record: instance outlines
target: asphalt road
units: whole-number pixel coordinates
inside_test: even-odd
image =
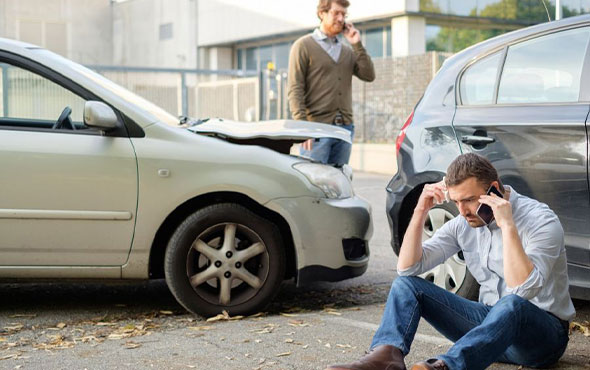
[[[322,369],[329,364],[353,361],[364,353],[380,321],[384,303],[391,283],[396,276],[395,270],[396,258],[389,245],[389,232],[384,210],[385,186],[390,177],[356,172],[354,181],[355,191],[373,205],[374,236],[371,240],[371,261],[367,273],[361,277],[337,283],[318,283],[306,288],[296,288],[292,282],[286,282],[275,300],[265,312],[255,317],[209,321],[186,313],[175,301],[163,281],[108,283],[57,283],[45,282],[20,284],[0,283],[0,369],[273,369]],[[426,324],[422,322],[411,351],[406,360],[407,364],[444,352],[451,344]],[[569,348],[556,369],[590,369],[590,338],[577,331],[571,334]],[[579,322],[590,321],[590,302],[575,301]],[[493,364],[491,369],[518,369],[515,365]]]

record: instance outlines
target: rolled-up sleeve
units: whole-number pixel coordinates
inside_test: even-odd
[[[422,258],[415,264],[406,269],[396,271],[400,276],[415,276],[423,273],[442,263],[450,257],[461,250],[458,242],[457,235],[460,219],[461,218],[457,217],[443,225],[440,229],[438,229],[432,237],[421,244],[423,249]]]
[[[565,253],[564,246],[564,234],[563,229],[557,217],[552,214],[545,214],[541,216],[543,222],[538,222],[539,226],[529,232],[527,240],[521,240],[525,252],[533,264],[533,269],[526,280],[521,284],[515,287],[507,287],[507,292],[529,300],[537,296],[553,270],[555,264],[561,253]]]

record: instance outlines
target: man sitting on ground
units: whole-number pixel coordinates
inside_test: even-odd
[[[390,370],[405,369],[404,356],[408,354],[421,317],[425,318],[432,326],[455,344],[446,353],[413,365],[411,370],[430,369],[483,369],[497,361],[532,367],[545,367],[558,361],[564,352],[568,342],[568,322],[576,315],[569,293],[563,229],[558,218],[548,206],[518,193],[513,189],[501,183],[496,170],[486,158],[472,153],[461,155],[452,162],[447,171],[445,181],[424,186],[401,246],[398,262],[399,277],[393,283],[385,308],[382,322],[373,339],[370,354],[351,364],[329,366],[330,370]],[[433,268],[461,250],[471,273],[480,285],[479,302],[471,302],[416,276]],[[456,217],[439,229],[431,239],[422,242],[422,230],[429,210],[446,199],[446,191],[456,205],[462,217]],[[490,206],[495,219],[487,224],[478,216],[477,210],[481,203]],[[491,186],[495,187],[503,197],[487,193]]]

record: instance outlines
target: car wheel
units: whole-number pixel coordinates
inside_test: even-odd
[[[255,313],[264,308],[276,294],[285,274],[286,259],[278,229],[273,223],[253,213],[240,205],[231,203],[223,203],[206,207],[195,212],[179,225],[169,241],[166,251],[164,268],[167,283],[172,293],[181,305],[191,312],[206,316],[215,315],[225,310],[232,315],[239,315]]]
[[[467,268],[462,252],[459,252],[446,260],[444,263],[421,275],[420,276],[449,291],[471,300],[477,300],[479,293],[479,285]],[[423,240],[426,240],[433,236],[436,231],[441,228],[444,224],[457,216],[458,212],[455,206],[449,203],[443,203],[432,208],[428,213],[423,230]]]

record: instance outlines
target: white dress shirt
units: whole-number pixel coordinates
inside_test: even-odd
[[[462,216],[457,217],[442,226],[433,237],[423,242],[423,255],[420,261],[407,269],[398,271],[399,275],[414,276],[425,272],[440,264],[457,252],[462,251],[469,271],[480,285],[479,302],[492,306],[501,298],[510,294],[516,294],[563,320],[569,321],[576,315],[569,293],[569,287],[563,229],[557,216],[547,205],[517,193],[514,189],[510,189],[509,201],[512,207],[513,218],[524,250],[534,266],[530,275],[521,285],[511,288],[507,286],[504,277],[502,232],[494,221],[487,226],[472,228]]]
[[[340,55],[342,47],[342,42],[336,37],[331,38],[326,35],[318,28],[316,28],[313,33],[312,36],[317,43],[323,48],[334,61],[334,62],[338,62]]]

